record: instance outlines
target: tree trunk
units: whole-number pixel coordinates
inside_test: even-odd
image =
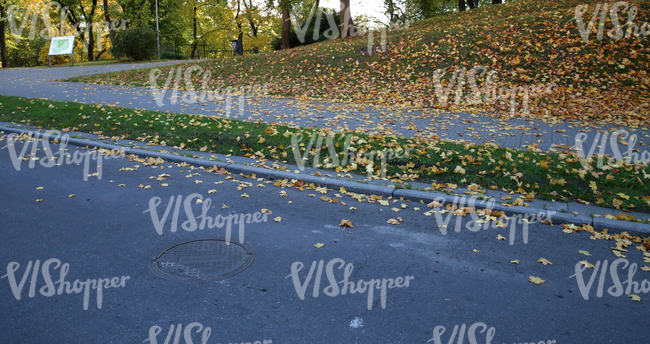
[[[191,59],[195,59],[195,54],[198,46],[197,35],[197,18],[196,11],[197,13],[196,5],[193,9],[193,45],[191,55]]]
[[[501,4],[502,2],[502,0],[492,0],[492,4]]]
[[[288,2],[285,6],[287,7],[283,6],[282,11],[282,16],[283,22],[281,36],[281,48],[282,50],[286,49],[290,49],[290,41],[289,39],[291,23],[290,18]]]
[[[92,2],[92,6],[88,19],[87,23],[88,41],[88,61],[94,61],[94,44],[93,25],[94,15],[97,3],[97,0],[93,0]]]
[[[8,65],[6,55],[6,48],[5,25],[5,20],[1,20],[3,21],[0,21],[0,57],[2,68],[8,68]],[[1,2],[0,3],[0,17],[4,18],[5,14],[5,2],[3,1]]]
[[[348,36],[354,36],[352,31],[354,26],[351,16],[350,5],[350,0],[340,0],[340,18],[341,22],[340,27],[340,38],[344,38]]]
[[[467,10],[466,9],[466,7],[465,0],[459,0],[458,2],[458,6],[459,12]],[[473,0],[468,0],[471,1]]]
[[[474,2],[474,0],[468,0],[467,2],[467,6],[468,5],[470,9],[472,9],[476,8],[476,6]]]
[[[105,19],[106,22],[111,23],[111,20],[109,14],[108,0],[103,0],[104,11]],[[112,47],[114,43],[115,34],[115,30],[111,30],[110,27],[110,23],[109,26],[109,35]]]

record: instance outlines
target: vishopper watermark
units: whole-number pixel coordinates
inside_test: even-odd
[[[180,344],[181,335],[182,333],[185,344],[194,344],[193,340],[192,331],[196,328],[195,334],[201,333],[201,344],[207,344],[207,342],[210,337],[212,331],[210,327],[204,327],[200,322],[194,322],[187,325],[183,331],[183,324],[171,325],[164,342],[166,344],[170,344],[172,336],[174,336],[173,344]],[[157,336],[161,333],[162,329],[161,327],[154,325],[149,330],[149,338],[143,341],[152,344],[158,344]],[[246,342],[246,344],[273,344],[272,340],[262,340],[264,341]],[[237,344],[237,342],[233,343]]]
[[[614,154],[613,158],[616,164],[636,164],[640,163],[647,164],[650,162],[650,152],[646,150],[640,153],[633,151],[637,141],[637,134],[631,134],[626,130],[617,130],[610,135],[609,139],[609,143]],[[588,138],[587,133],[579,133],[575,139],[575,144],[572,148],[577,151],[581,165],[586,169],[590,168],[591,159],[594,154],[599,141],[600,141],[600,146],[597,163],[597,168],[602,169],[604,165],[605,150],[607,145],[607,139],[610,134],[597,132],[595,135],[594,140],[588,152],[585,151],[584,143]],[[628,150],[624,153],[628,156],[624,157],[618,147],[619,139],[623,140],[627,139]],[[623,135],[622,139],[619,137]]]
[[[646,293],[650,292],[650,281],[645,279],[641,282],[637,282],[633,279],[637,270],[637,263],[630,264],[628,260],[624,258],[620,258],[613,261],[609,268],[609,272],[613,285],[606,290],[612,297],[618,297],[624,294],[630,296],[640,293]],[[585,261],[576,263],[575,268],[575,274],[568,278],[575,277],[581,294],[585,300],[589,300],[589,294],[600,268],[600,275],[596,295],[600,299],[603,295],[604,287],[607,274],[608,261],[606,259],[604,262],[598,261],[595,266]],[[622,269],[628,268],[627,276],[627,280],[621,282],[618,275],[618,266],[623,264]],[[586,286],[583,273],[588,268],[594,269]],[[623,284],[626,284],[627,288],[623,288]],[[631,294],[633,292],[636,294]]]
[[[495,327],[488,327],[485,323],[477,322],[467,328],[465,324],[461,324],[460,331],[458,325],[454,325],[453,331],[447,344],[452,344],[458,334],[458,339],[457,344],[463,344],[466,332],[470,344],[480,344],[477,340],[476,330],[480,328],[480,334],[485,333],[485,344],[490,344],[495,336],[496,331]],[[427,341],[427,343],[432,341],[436,344],[442,344],[442,335],[446,332],[446,327],[438,325],[433,330],[433,337]],[[556,344],[555,340],[542,341],[525,343],[517,343],[520,344]]]
[[[183,201],[182,195],[175,196],[171,196],[163,214],[159,217],[157,208],[161,203],[161,197],[152,197],[149,202],[149,208],[142,213],[149,212],[156,231],[159,235],[163,235],[163,228],[173,206],[174,210],[170,227],[170,232],[175,233],[177,229],[181,204],[183,204],[183,208],[187,218],[188,219],[181,224],[181,228],[189,232],[194,232],[197,228],[200,230],[226,227],[226,245],[230,244],[233,223],[238,225],[239,233],[239,242],[244,243],[245,224],[267,222],[267,216],[273,213],[267,209],[263,209],[259,212],[252,213],[230,214],[227,216],[218,215],[214,217],[209,216],[208,212],[211,208],[211,198],[204,198],[200,193],[192,193]],[[195,216],[192,209],[193,200],[195,204],[202,204],[201,211],[201,215]],[[199,224],[196,219],[201,219]]]
[[[478,199],[475,195],[467,199],[467,207],[464,207],[467,198],[455,196],[453,201],[443,209],[445,200],[441,197],[437,197],[434,201],[428,204],[428,207],[434,209],[424,214],[430,217],[433,213],[437,225],[442,235],[446,235],[448,226],[451,220],[452,216],[456,216],[455,228],[454,231],[458,233],[462,228],[462,219],[469,214],[472,219],[465,224],[466,229],[473,232],[490,229],[490,223],[493,229],[500,228],[507,228],[510,222],[509,241],[510,245],[514,245],[516,234],[517,224],[523,224],[523,228],[522,232],[524,245],[528,243],[528,226],[534,222],[550,222],[552,215],[556,213],[555,211],[548,211],[523,215],[519,214],[508,217],[502,213],[499,217],[495,216],[492,210],[495,204],[495,200],[480,200],[480,204],[483,204],[484,209],[475,209]],[[442,214],[447,213],[446,218],[443,220]],[[480,216],[484,216],[483,220]]]
[[[324,294],[331,297],[335,297],[339,295],[345,295],[349,292],[351,294],[368,292],[367,305],[367,309],[371,310],[373,306],[375,289],[380,291],[381,303],[382,309],[386,309],[386,295],[387,289],[409,287],[410,281],[415,278],[411,276],[382,279],[372,279],[366,282],[361,279],[356,283],[349,281],[350,276],[352,275],[353,267],[352,263],[345,264],[343,259],[337,258],[329,261],[325,268],[327,278],[330,284],[323,289]],[[308,274],[305,279],[304,283],[301,283],[299,273],[305,265],[301,262],[294,262],[291,267],[291,274],[284,278],[291,277],[298,296],[301,300],[305,300],[305,294],[313,275],[317,262],[314,260]],[[320,260],[314,281],[312,296],[315,298],[319,297],[324,260]],[[338,269],[345,267],[343,280],[337,283],[334,268],[339,263]],[[342,289],[338,286],[342,283]]]
[[[541,84],[530,86],[516,86],[511,88],[502,86],[497,89],[493,84],[496,71],[492,70],[488,72],[487,66],[476,66],[468,71],[466,67],[458,68],[455,69],[446,87],[444,87],[441,81],[446,73],[441,69],[437,69],[434,73],[433,78],[434,88],[438,101],[443,107],[447,106],[453,88],[456,87],[454,94],[454,104],[459,105],[463,100],[467,105],[472,105],[484,103],[493,103],[497,101],[507,101],[510,97],[510,111],[513,115],[517,105],[517,94],[522,95],[522,109],[525,114],[529,114],[529,103],[531,97],[537,97],[552,93],[556,85],[555,83]],[[485,76],[485,81],[482,89],[477,86],[477,75],[481,77]],[[470,93],[463,97],[463,91],[466,84],[465,79],[469,85]]]
[[[643,36],[648,36],[650,33],[647,22],[643,23],[640,27],[633,22],[638,10],[636,6],[631,6],[627,1],[618,1],[608,8],[608,3],[598,4],[595,6],[593,14],[587,26],[584,25],[583,15],[588,11],[589,5],[580,5],[576,7],[574,18],[577,24],[581,36],[584,42],[588,44],[592,30],[600,12],[600,19],[597,31],[597,40],[602,41],[604,34],[604,27],[607,17],[608,11],[612,23],[614,27],[607,32],[607,36],[613,40],[630,37],[634,31],[634,37]],[[622,25],[620,24],[618,14],[622,7],[622,13],[627,13],[627,21]],[[622,27],[627,27],[626,31]]]
[[[7,145],[1,148],[3,149],[8,148],[10,158],[14,167],[17,171],[21,170],[22,162],[29,160],[28,167],[31,169],[35,167],[36,161],[39,161],[41,166],[48,168],[56,166],[84,163],[84,181],[87,181],[89,176],[96,176],[100,181],[102,177],[102,156],[104,159],[113,158],[118,158],[122,155],[104,155],[101,150],[96,151],[90,150],[83,152],[77,150],[72,154],[65,151],[70,138],[67,134],[62,135],[60,131],[56,130],[51,130],[46,132],[41,136],[41,132],[29,132],[29,135],[12,133],[7,136]],[[45,159],[37,158],[38,142],[42,142],[43,150],[45,154]],[[91,160],[97,160],[97,172],[92,174],[88,174]],[[58,157],[56,157],[50,145],[51,137],[54,144],[59,143],[59,148]],[[19,154],[17,153],[15,143],[24,140],[25,142]],[[26,157],[27,150],[31,143],[31,149],[30,154]]]
[[[170,100],[173,105],[179,103],[179,91],[184,92],[181,97],[181,101],[187,104],[192,104],[226,99],[226,117],[230,117],[232,98],[235,95],[239,94],[239,113],[243,117],[245,95],[252,95],[259,96],[268,94],[268,84],[236,87],[217,87],[211,90],[209,85],[212,72],[210,69],[204,71],[202,67],[195,65],[185,68],[186,67],[171,68],[167,76],[164,86],[162,90],[158,88],[157,80],[162,73],[160,69],[155,68],[150,71],[149,78],[150,88],[156,104],[160,107],[164,106],[163,100],[166,93],[174,81]],[[202,77],[201,92],[197,93],[192,80],[192,75],[195,71],[199,75],[203,73]],[[187,92],[180,89],[182,79],[185,84]]]
[[[305,43],[306,32],[310,25],[316,9],[316,3],[312,8],[307,19],[301,28],[298,17],[293,7],[292,12],[293,18],[292,22],[297,36],[301,43]],[[387,31],[400,30],[408,30],[412,20],[406,20],[403,24],[391,22],[388,26],[381,26],[381,50],[386,52],[386,37]],[[325,13],[330,28],[323,33],[324,37],[330,40],[336,39],[340,37],[340,32],[335,19],[332,13]],[[314,27],[313,36],[314,41],[318,40],[320,35],[320,25],[323,14],[323,8],[319,6]],[[368,54],[372,54],[374,46],[374,31],[370,30],[368,36]],[[350,30],[352,36],[356,35],[363,36],[367,33],[362,30],[357,30],[353,25]],[[350,16],[350,6],[344,10],[345,23]],[[347,33],[346,30],[343,39]]]
[[[67,6],[62,8],[59,2],[50,1],[49,3],[45,4],[41,8],[41,3],[37,3],[30,5],[22,16],[24,18],[19,26],[17,26],[15,17],[21,9],[18,5],[11,5],[7,10],[7,17],[1,19],[8,21],[11,32],[16,42],[20,43],[22,39],[22,34],[26,25],[31,19],[31,24],[28,39],[34,41],[39,13],[45,25],[45,29],[40,31],[39,36],[44,39],[50,39],[57,36],[57,29],[52,25],[49,13],[54,5],[57,11],[62,10],[58,20],[63,24],[70,12]],[[97,49],[100,50],[102,45],[101,33],[105,28],[111,31],[117,31],[125,28],[127,23],[129,23],[129,19],[118,20],[99,22],[94,22],[89,26],[87,22],[77,22],[73,27],[74,36],[79,36],[91,26],[93,30],[97,35]],[[84,40],[84,48],[87,49],[88,43]]]
[[[125,276],[109,278],[89,279],[83,282],[77,279],[73,283],[64,280],[69,270],[69,264],[65,262],[62,266],[60,260],[55,258],[47,259],[43,264],[41,269],[39,259],[34,263],[30,260],[18,284],[15,274],[20,267],[19,262],[12,262],[7,265],[7,274],[0,278],[7,277],[12,292],[16,300],[20,300],[22,295],[23,288],[31,271],[32,273],[28,297],[33,298],[36,293],[37,283],[39,272],[41,272],[45,285],[39,289],[40,294],[46,297],[51,297],[55,295],[62,295],[65,289],[66,294],[77,293],[84,292],[83,307],[84,311],[88,309],[91,288],[97,290],[96,295],[96,302],[98,310],[102,308],[103,298],[103,290],[111,288],[125,287],[129,276]],[[53,269],[57,269],[61,267],[59,273],[59,279],[55,282],[52,281],[50,266],[55,263]],[[53,284],[58,283],[58,290]]]
[[[368,179],[371,179],[375,170],[374,162],[376,158],[381,160],[380,170],[376,172],[382,178],[386,179],[386,161],[394,158],[399,159],[408,158],[410,147],[401,148],[401,147],[384,149],[380,151],[374,150],[368,151],[364,151],[360,146],[368,142],[364,139],[355,135],[341,133],[338,140],[344,139],[342,153],[336,153],[338,142],[335,143],[336,133],[331,131],[326,134],[320,131],[314,131],[311,135],[310,140],[307,146],[302,142],[303,138],[303,133],[294,133],[291,138],[292,146],[296,163],[298,164],[300,171],[305,171],[305,162],[313,155],[313,167],[317,168],[322,166],[326,168],[340,167],[349,170],[356,170],[359,165],[365,165],[368,175]],[[322,165],[320,162],[320,155],[323,148],[323,139],[325,139],[325,145],[329,153],[329,157],[325,157]],[[339,160],[339,154],[343,154],[342,160]],[[359,147],[352,147],[357,144]],[[303,155],[301,151],[305,152]]]

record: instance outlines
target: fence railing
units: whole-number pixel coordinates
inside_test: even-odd
[[[232,49],[215,49],[209,48],[205,45],[199,45],[195,47],[191,44],[161,44],[161,58],[182,59],[211,59],[229,57],[235,56]],[[244,50],[244,55],[256,54],[258,51],[254,49],[250,49],[248,50]]]

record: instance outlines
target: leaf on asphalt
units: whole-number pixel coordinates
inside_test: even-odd
[[[71,194],[67,197],[70,198],[75,197],[75,194]]]
[[[214,171],[215,170],[217,175],[222,175],[229,174],[227,170],[219,165],[220,166],[213,167]]]
[[[272,211],[268,209],[264,208],[262,210],[261,208],[261,213],[272,213]]]
[[[630,294],[629,297],[634,301],[639,302],[641,301],[641,297],[637,296],[639,295],[634,294]]]
[[[428,208],[437,208],[442,207],[442,204],[436,201],[434,201],[428,204],[427,205]]]
[[[579,263],[583,265],[587,268],[594,268],[594,265],[590,263],[586,260],[581,261]]]
[[[241,195],[241,197],[248,198],[249,198],[249,195],[245,193]]]
[[[475,253],[479,253],[482,251],[476,250],[478,249],[474,249],[471,251]]]
[[[318,243],[314,245],[314,247],[319,248],[325,247],[324,246],[324,244],[322,243]]]
[[[227,209],[230,207],[224,204],[226,203],[223,203],[222,208],[223,209]]]
[[[387,223],[395,225],[398,225],[399,223],[399,221],[395,219],[391,218],[387,221]]]
[[[583,250],[579,250],[579,253],[584,255],[587,256],[593,256],[587,251]]]
[[[518,264],[521,262],[519,260],[515,259],[514,259],[510,261],[510,262],[514,264]]]
[[[44,200],[40,199],[37,199],[36,202],[41,202]]]
[[[340,224],[337,226],[343,227],[347,227],[354,228],[354,227],[351,221],[349,220],[342,219]]]
[[[644,266],[640,268],[641,270],[650,272],[650,266]]]
[[[540,257],[537,262],[543,263],[545,265],[554,265],[551,262],[546,259]]]
[[[384,206],[388,206],[389,204],[389,202],[385,200],[379,200],[377,201],[381,204],[380,205]]]
[[[277,217],[273,219],[275,222],[279,222],[283,219],[281,217]]]
[[[499,234],[498,234],[496,238],[498,240],[506,240],[506,238],[502,236]]]
[[[539,285],[545,282],[546,281],[538,277],[530,276],[529,277],[529,282],[533,283],[534,284]]]
[[[218,191],[215,189],[210,189],[212,190],[208,190],[208,194],[216,193]]]
[[[36,190],[42,190],[43,189],[42,185],[41,187],[37,187]]]

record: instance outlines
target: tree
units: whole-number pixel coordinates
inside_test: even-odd
[[[466,10],[465,6],[466,8],[465,0],[459,0],[458,3],[459,12],[464,11]],[[469,0],[470,2],[473,0]]]
[[[291,28],[291,23],[289,10],[290,8],[290,0],[280,0],[280,8],[282,13],[282,17],[283,23],[282,21],[281,42],[281,48],[282,50],[291,48],[290,43],[289,37]]]
[[[5,24],[5,9],[7,4],[6,0],[0,0],[0,59],[2,68],[7,68],[8,66],[6,54],[6,47]]]
[[[502,0],[492,0],[492,4],[501,4],[502,2]]]
[[[354,25],[352,21],[350,9],[350,0],[340,0],[340,18],[341,22],[340,27],[340,37],[343,38],[349,36],[351,37],[357,34],[354,29]]]

